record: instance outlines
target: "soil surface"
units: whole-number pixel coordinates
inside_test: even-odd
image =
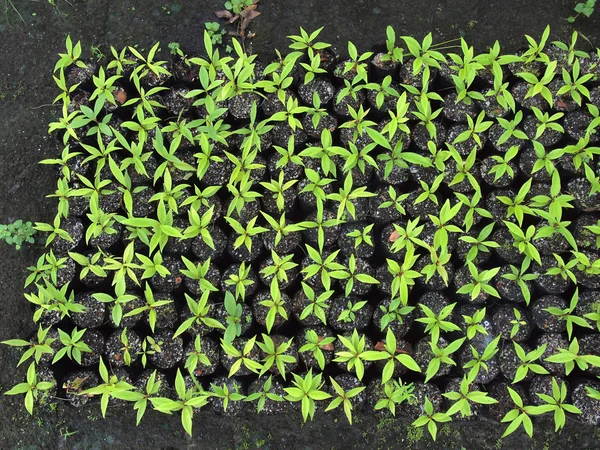
[[[52,168],[36,164],[42,159],[57,156],[60,151],[55,138],[48,138],[47,127],[59,112],[56,106],[49,106],[57,92],[51,74],[59,51],[63,52],[65,35],[70,33],[74,41],[81,40],[86,55],[94,44],[107,54],[112,46],[138,45],[146,49],[156,41],[162,41],[164,51],[168,43],[175,41],[190,55],[201,51],[204,22],[216,20],[212,11],[222,8],[223,1],[142,2],[98,0],[73,1],[56,0],[56,8],[45,1],[1,0],[0,8],[0,40],[0,222],[5,223],[18,218],[34,221],[50,221],[56,206],[43,198],[56,189]],[[595,448],[600,447],[600,430],[569,421],[562,434],[554,434],[551,421],[536,423],[533,440],[518,432],[501,441],[504,425],[478,420],[463,422],[456,420],[440,428],[437,444],[423,430],[410,428],[410,417],[387,418],[357,413],[354,426],[349,426],[342,416],[317,414],[316,421],[303,426],[300,415],[269,417],[247,413],[235,418],[216,416],[209,410],[198,413],[194,423],[194,438],[183,433],[178,416],[168,416],[148,411],[139,427],[135,427],[135,416],[128,409],[110,408],[105,421],[100,417],[99,404],[89,405],[79,410],[59,404],[55,409],[40,410],[31,418],[24,409],[21,396],[15,398],[0,396],[0,450],[101,449],[139,449],[158,450],[228,448],[305,449],[338,448],[524,449]],[[386,25],[393,25],[398,35],[412,35],[420,39],[429,31],[433,32],[435,43],[462,36],[479,50],[499,39],[505,51],[513,51],[525,44],[524,33],[538,38],[547,23],[552,27],[551,40],[568,37],[573,29],[565,20],[571,12],[576,0],[508,0],[483,2],[479,0],[423,0],[419,2],[352,0],[328,2],[282,0],[263,2],[260,6],[261,16],[251,24],[256,35],[250,49],[268,59],[276,47],[284,52],[288,44],[286,35],[297,34],[300,26],[310,31],[325,25],[321,38],[343,51],[349,38],[363,51],[384,42]],[[26,268],[34,264],[40,252],[39,248],[26,248],[19,251],[0,243],[0,340],[29,337],[34,329],[29,308],[22,294]],[[0,392],[4,392],[24,378],[25,367],[14,370],[21,352],[3,345],[0,349]],[[600,43],[600,11],[588,19],[579,19],[574,27],[596,44]],[[24,24],[11,7],[11,3],[20,11]]]

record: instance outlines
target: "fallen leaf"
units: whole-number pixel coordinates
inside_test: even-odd
[[[222,10],[220,11],[215,11],[215,14],[218,18],[223,19],[230,19],[233,17],[232,13],[228,10]]]
[[[334,347],[333,343],[329,343],[322,346],[321,347],[322,350],[331,351],[335,350],[334,349]],[[324,338],[320,336],[319,335],[318,339],[319,344]]]
[[[379,341],[374,347],[374,350],[387,352],[387,350],[383,341]],[[396,353],[404,354],[408,354],[409,352],[402,348],[396,348]]]
[[[390,235],[388,239],[391,242],[396,242],[400,237],[400,235],[395,229]]]
[[[374,349],[377,351],[386,351],[385,345],[384,342],[380,341],[374,346]]]
[[[243,19],[243,20],[240,27],[240,34],[241,36],[245,36],[245,31],[249,24],[249,20],[247,19]]]
[[[261,14],[259,12],[255,10],[257,5],[255,4],[248,7],[242,11],[240,15],[244,18],[249,20],[250,21],[254,19]]]

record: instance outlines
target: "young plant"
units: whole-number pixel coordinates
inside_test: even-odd
[[[449,186],[454,186],[467,180],[473,189],[479,189],[479,184],[473,173],[473,168],[476,162],[477,148],[475,147],[464,160],[454,146],[450,144],[447,144],[450,154],[454,161],[456,173],[448,185]],[[431,199],[435,198],[435,202],[437,205],[437,197],[433,196]],[[424,182],[421,179],[422,186]],[[423,186],[424,190],[425,186]]]
[[[137,315],[147,311],[148,317],[148,321],[151,330],[154,334],[156,324],[157,316],[157,309],[173,302],[171,299],[167,300],[156,300],[153,292],[148,282],[144,291],[144,296],[146,304],[140,307],[136,308],[129,312],[124,315],[124,317],[128,317]]]
[[[262,368],[259,375],[263,375],[274,366],[275,366],[284,380],[286,379],[286,372],[290,372],[286,368],[286,364],[295,364],[296,360],[293,356],[286,353],[292,344],[293,338],[283,342],[279,345],[275,344],[271,337],[263,333],[262,336],[263,342],[256,343],[266,356],[263,360]]]
[[[516,371],[515,376],[512,382],[513,384],[517,383],[525,378],[530,370],[535,373],[541,375],[545,375],[549,373],[546,369],[536,362],[543,354],[546,348],[546,343],[536,349],[526,353],[522,347],[517,343],[513,341],[513,343],[516,354],[520,361]]]
[[[113,393],[114,397],[124,401],[134,402],[133,409],[137,411],[136,420],[136,427],[140,423],[147,409],[151,397],[156,397],[160,390],[161,385],[161,381],[156,379],[157,371],[155,370],[149,377],[144,388],[139,390],[131,390],[117,391]]]
[[[559,320],[564,320],[566,323],[566,327],[569,340],[571,340],[573,332],[573,326],[576,325],[586,328],[592,328],[590,324],[585,319],[574,314],[579,298],[579,288],[577,287],[573,294],[568,308],[562,309],[555,307],[544,308],[544,310],[556,317]]]
[[[412,312],[415,308],[414,306],[410,306],[402,305],[401,299],[398,296],[390,301],[389,306],[382,305],[378,306],[383,313],[383,315],[381,319],[380,330],[383,331],[391,324],[396,321],[400,324],[404,323],[405,317]]]
[[[325,410],[325,412],[333,410],[342,405],[345,414],[349,423],[352,424],[352,410],[353,408],[350,399],[360,394],[367,386],[361,386],[351,389],[346,392],[331,376],[330,381],[332,385],[337,396],[333,399]]]
[[[396,253],[406,248],[414,248],[416,246],[420,246],[424,248],[429,248],[429,246],[421,239],[419,237],[424,228],[424,225],[418,225],[420,217],[408,221],[408,222],[405,228],[397,224],[393,224],[394,228],[394,232],[389,236],[388,240],[393,243],[391,249],[392,252]]]
[[[465,321],[467,325],[466,332],[467,338],[472,341],[477,335],[479,333],[483,335],[487,335],[488,333],[484,326],[480,324],[484,320],[486,312],[486,307],[476,311],[472,316],[464,315],[462,316]]]
[[[211,383],[210,388],[213,393],[211,397],[221,399],[223,404],[223,411],[226,412],[230,402],[234,402],[243,401],[245,398],[245,396],[239,392],[240,387],[237,383],[233,385],[233,390],[230,390],[229,386],[225,382],[220,386]]]
[[[382,372],[381,383],[384,384],[391,380],[394,372],[396,362],[398,362],[410,370],[421,373],[421,369],[411,356],[404,351],[397,348],[397,343],[396,338],[392,330],[389,327],[386,334],[385,342],[383,344],[383,350],[379,350],[388,360],[384,367]]]
[[[26,243],[31,244],[35,243],[35,237],[36,232],[31,222],[24,222],[21,218],[9,224],[0,224],[0,241],[4,241],[7,245],[14,245],[16,250],[20,249],[22,245]]]
[[[322,211],[325,203],[327,200],[327,195],[323,188],[337,180],[330,178],[322,178],[317,171],[305,167],[304,173],[309,182],[305,186],[298,194],[311,193],[314,197],[316,201],[317,211]]]
[[[125,225],[143,229],[150,228],[152,237],[149,239],[142,237],[144,235],[140,233],[140,240],[149,246],[150,253],[153,253],[158,246],[161,253],[168,242],[169,237],[181,239],[184,237],[180,230],[173,226],[173,210],[167,210],[164,202],[160,201],[157,208],[157,219],[130,217],[119,221]]]
[[[582,102],[582,95],[589,100],[590,98],[590,92],[584,84],[590,81],[594,77],[594,73],[588,73],[580,76],[580,66],[579,59],[575,59],[574,63],[572,66],[572,73],[569,73],[566,69],[562,68],[562,74],[564,85],[557,91],[556,95],[558,96],[568,94],[580,107]]]
[[[71,360],[73,360],[82,366],[81,357],[83,352],[91,353],[92,351],[90,347],[86,343],[81,340],[87,329],[78,330],[76,326],[72,331],[70,335],[61,329],[58,329],[60,340],[63,346],[60,350],[57,351],[51,363],[54,364],[66,355]]]
[[[372,227],[373,229],[374,224],[370,224],[366,226],[361,230],[356,229],[346,234],[346,236],[354,238],[355,242],[354,243],[354,249],[358,248],[363,242],[369,246],[374,247],[371,235]]]
[[[429,343],[433,354],[433,358],[430,361],[426,370],[426,374],[425,383],[435,376],[441,367],[441,363],[456,366],[456,362],[449,357],[460,348],[464,342],[466,338],[463,337],[452,342],[444,347],[439,347],[432,341]]]
[[[475,380],[481,370],[489,371],[486,361],[490,361],[499,351],[498,346],[501,336],[499,335],[489,343],[480,355],[473,345],[470,346],[473,358],[463,366],[464,370],[470,369],[466,377],[471,381]]]
[[[34,359],[31,363],[39,364],[41,357],[45,354],[52,355],[54,352],[52,345],[56,338],[51,338],[47,337],[48,332],[50,331],[51,327],[45,329],[39,324],[35,340],[28,341],[20,339],[12,339],[3,341],[0,343],[14,347],[29,347],[24,353],[17,364],[17,368],[24,362],[33,357]]]
[[[489,121],[485,121],[485,111],[482,110],[477,117],[475,121],[468,115],[466,116],[468,125],[468,128],[457,136],[452,143],[454,145],[461,142],[464,142],[470,139],[473,139],[479,148],[482,148],[482,143],[480,135],[489,129],[495,122]]]
[[[320,338],[314,330],[308,329],[305,336],[307,341],[308,342],[299,349],[299,353],[310,352],[317,362],[321,370],[325,370],[325,359],[323,354],[323,350],[329,351],[333,351],[333,342],[335,341],[335,337]]]
[[[533,242],[536,233],[536,229],[534,225],[530,225],[525,231],[517,224],[505,220],[504,223],[508,229],[514,241],[513,246],[517,248],[524,256],[535,261],[540,265],[542,265],[540,254]]]
[[[123,315],[123,305],[137,298],[136,295],[130,293],[126,293],[126,287],[125,283],[120,283],[115,286],[115,296],[105,293],[96,293],[92,294],[93,298],[104,303],[111,303],[113,304],[111,316],[116,326],[119,326]]]
[[[546,361],[556,363],[564,364],[566,376],[570,374],[576,365],[580,369],[585,372],[590,366],[595,367],[600,367],[600,357],[595,355],[589,354],[580,355],[578,350],[580,350],[577,338],[574,337],[570,344],[568,349],[558,348],[559,353],[552,355],[544,360]]]
[[[191,280],[196,280],[198,283],[198,288],[200,292],[208,291],[212,292],[216,292],[219,290],[206,278],[211,266],[211,259],[209,258],[202,263],[195,264],[183,255],[181,258],[187,269],[181,270],[181,273]]]
[[[429,433],[434,441],[435,441],[437,437],[437,433],[438,423],[443,423],[448,422],[452,420],[448,414],[439,412],[438,413],[434,413],[433,405],[426,395],[425,399],[424,408],[425,414],[416,419],[412,424],[413,427],[422,427],[426,425]]]
[[[533,424],[530,415],[536,415],[536,406],[528,405],[524,405],[523,399],[521,397],[517,392],[510,387],[506,386],[512,400],[516,407],[508,412],[501,420],[502,423],[510,422],[501,438],[506,437],[515,431],[521,425],[531,439],[533,435]]]
[[[266,307],[268,311],[266,318],[266,324],[267,332],[270,333],[278,314],[285,320],[288,320],[288,314],[284,307],[285,302],[282,297],[277,280],[273,279],[270,285],[270,299],[259,302],[260,305]]]
[[[499,180],[502,176],[507,175],[512,181],[515,177],[515,173],[510,163],[519,153],[519,146],[511,146],[503,156],[499,155],[492,155],[491,157],[496,163],[488,172],[488,174],[494,174],[494,182]]]
[[[501,135],[496,142],[495,145],[497,147],[505,143],[512,137],[523,140],[527,140],[528,138],[526,134],[521,130],[518,127],[523,119],[523,112],[520,110],[515,113],[514,119],[509,120],[499,117],[497,118],[498,122],[505,131]]]
[[[54,68],[54,72],[60,69],[65,69],[71,65],[75,65],[80,68],[87,69],[86,64],[80,59],[82,52],[81,44],[79,40],[74,46],[69,34],[67,35],[65,43],[66,49],[66,53],[60,53],[58,54],[60,58],[56,63]]]
[[[101,379],[103,382],[89,389],[83,391],[80,395],[86,395],[92,397],[100,394],[100,402],[102,417],[105,418],[108,406],[109,398],[117,398],[116,394],[126,391],[130,391],[134,389],[134,386],[118,378],[116,374],[109,375],[108,371],[101,357],[99,365],[99,371]]]
[[[481,230],[476,238],[472,236],[466,235],[460,236],[459,239],[472,245],[465,257],[466,261],[474,262],[475,261],[480,251],[485,253],[489,253],[491,248],[496,248],[500,245],[494,241],[486,240],[491,234],[495,224],[492,222]]]
[[[325,176],[331,175],[336,176],[337,172],[335,164],[332,157],[336,155],[342,155],[347,152],[344,148],[333,145],[333,140],[331,131],[327,128],[324,128],[321,133],[321,146],[315,146],[307,147],[299,153],[299,157],[307,157],[320,159],[321,163],[321,167]]]
[[[299,318],[301,321],[306,319],[308,316],[313,315],[319,319],[325,326],[327,323],[325,311],[329,306],[327,302],[335,292],[334,290],[328,290],[321,293],[317,296],[314,290],[309,285],[304,282],[301,282],[303,293],[310,302],[302,311]]]
[[[421,187],[421,193],[417,197],[414,202],[415,205],[424,202],[428,200],[432,202],[436,205],[439,205],[439,201],[436,194],[444,178],[444,174],[440,173],[433,181],[430,185],[423,180],[419,180]],[[466,173],[466,166],[464,166],[464,171],[458,174]],[[452,182],[458,182],[456,176]]]
[[[431,342],[435,344],[439,341],[440,333],[445,332],[460,331],[460,327],[452,322],[444,319],[449,317],[453,311],[457,303],[453,303],[446,306],[437,314],[424,304],[420,303],[419,305],[426,317],[417,318],[416,321],[423,323],[426,325],[424,332],[431,334]]]
[[[465,206],[467,210],[464,216],[463,224],[467,233],[473,226],[476,214],[484,218],[492,219],[493,217],[489,211],[479,205],[482,198],[481,190],[480,188],[476,188],[474,193],[471,198],[464,194],[456,192],[454,194],[459,200],[461,204]]]
[[[285,204],[285,191],[289,190],[292,186],[298,182],[298,180],[294,180],[284,181],[284,172],[282,169],[279,173],[278,180],[271,179],[271,182],[260,182],[261,185],[266,189],[271,192],[276,201],[276,206],[280,212],[284,210]]]
[[[252,246],[252,238],[262,233],[269,231],[267,228],[255,225],[258,216],[256,216],[249,221],[245,227],[239,222],[228,215],[225,219],[235,232],[239,235],[234,242],[234,250],[244,245],[250,253],[251,252]]]
[[[404,384],[400,378],[398,381],[394,380],[389,381],[383,385],[384,389],[384,397],[379,399],[373,408],[377,411],[379,411],[387,408],[395,418],[396,406],[406,402],[413,405],[415,397],[413,393],[414,391],[414,384],[410,383]]]
[[[460,388],[458,392],[448,392],[443,394],[443,396],[454,402],[446,412],[449,417],[459,412],[460,412],[462,417],[468,417],[472,415],[471,404],[482,404],[486,405],[498,403],[496,399],[489,397],[487,392],[477,391],[470,391],[469,387],[474,377],[464,375],[460,384]]]
[[[300,26],[300,35],[294,35],[286,36],[293,42],[288,47],[294,50],[307,51],[309,57],[315,54],[320,54],[321,51],[331,46],[331,44],[320,42],[315,42],[318,36],[324,27],[322,27],[309,34]]]
[[[301,271],[305,273],[304,280],[307,280],[320,273],[322,286],[327,290],[331,290],[331,279],[342,279],[346,273],[343,265],[335,261],[340,250],[336,250],[324,259],[320,253],[308,244],[305,245],[310,259],[314,262]]]
[[[531,263],[531,258],[525,257],[522,262],[520,268],[518,268],[514,265],[510,265],[510,273],[504,274],[500,277],[516,283],[520,289],[526,304],[528,306],[531,298],[531,293],[529,287],[526,282],[531,281],[537,278],[537,275],[532,273],[526,273]]]
[[[247,395],[244,401],[248,402],[257,401],[257,406],[256,410],[258,414],[264,409],[266,401],[268,400],[276,402],[280,402],[284,401],[284,397],[271,391],[272,385],[272,376],[268,376],[270,377],[263,383],[261,390]]]
[[[286,394],[285,399],[292,402],[301,402],[301,409],[304,422],[310,417],[311,421],[314,417],[315,409],[315,401],[321,401],[331,398],[331,395],[322,389],[324,384],[322,380],[322,374],[317,374],[313,376],[312,369],[310,369],[307,374],[303,377],[292,372],[294,379],[291,387],[284,388]]]
[[[546,394],[536,393],[536,395],[545,403],[538,406],[536,410],[536,414],[544,414],[549,412],[553,412],[555,431],[556,432],[564,427],[566,422],[566,413],[578,414],[582,414],[581,410],[575,406],[566,402],[567,392],[567,384],[562,380],[560,387],[555,377],[554,376],[552,379],[552,397]]]
[[[393,277],[391,285],[391,297],[395,298],[398,294],[402,303],[405,307],[408,303],[408,295],[410,287],[415,284],[415,279],[422,276],[419,272],[413,269],[414,265],[419,257],[419,255],[415,255],[415,249],[412,244],[407,246],[406,252],[402,263],[401,264],[391,259],[386,259],[388,271]]]
[[[46,223],[40,222],[36,222],[34,228],[37,231],[45,232],[49,233],[45,243],[46,248],[53,242],[56,237],[58,237],[69,242],[73,242],[73,238],[68,234],[68,232],[60,228],[61,215],[57,214],[54,219],[52,225]]]
[[[410,132],[407,123],[410,119],[406,117],[410,103],[406,99],[406,93],[404,92],[400,95],[396,94],[397,99],[395,111],[391,108],[388,112],[390,120],[384,127],[382,131],[384,135],[387,133],[390,140],[395,136],[397,131],[400,131],[407,134]],[[382,92],[377,94],[377,99],[381,98],[383,104],[385,93],[392,95],[392,93],[387,91],[385,87],[382,86]],[[385,79],[391,81],[391,77]],[[379,108],[381,105],[377,104]],[[381,93],[382,97],[379,97]]]
[[[557,61],[549,61],[541,78],[539,78],[535,75],[529,72],[522,72],[515,74],[524,79],[530,86],[525,98],[529,98],[539,94],[546,100],[551,108],[553,105],[553,99],[552,94],[548,86],[554,77],[556,69]]]
[[[359,336],[358,332],[354,329],[352,336],[349,338],[339,335],[338,339],[347,350],[336,352],[336,357],[333,362],[347,363],[347,370],[350,371],[354,370],[359,380],[362,380],[364,373],[364,361],[373,361],[385,359],[388,357],[382,352],[369,350],[365,350],[365,334]]]
[[[169,270],[163,265],[163,257],[161,252],[157,250],[152,257],[152,259],[140,253],[136,253],[137,259],[142,263],[138,266],[144,270],[141,277],[143,279],[147,279],[152,277],[157,274],[161,276],[161,277],[165,277],[171,274]]]
[[[259,272],[266,278],[270,277],[280,283],[288,282],[288,272],[299,265],[291,260],[295,254],[291,254],[281,257],[273,250],[271,250],[272,265],[267,265]]]
[[[182,322],[176,331],[173,337],[176,337],[190,329],[193,326],[203,328],[201,327],[206,327],[224,330],[225,328],[221,323],[209,315],[212,304],[208,304],[208,300],[210,295],[210,291],[204,291],[198,301],[194,301],[194,299],[186,293],[185,296],[188,308],[192,316]]]
[[[516,308],[513,308],[514,319],[511,319],[510,324],[512,324],[512,327],[510,333],[510,338],[513,339],[517,334],[518,333],[521,326],[525,326],[527,323],[526,321],[522,320],[522,315],[520,311]]]
[[[464,285],[457,290],[457,293],[462,294],[468,294],[473,301],[482,291],[487,294],[495,297],[500,298],[498,291],[490,284],[491,280],[496,276],[501,267],[497,267],[487,270],[478,271],[477,267],[470,261],[468,261],[467,265],[472,278],[472,281]]]
[[[177,400],[163,397],[152,397],[150,400],[155,410],[163,413],[170,414],[174,412],[181,411],[181,418],[182,426],[189,435],[192,436],[192,420],[194,412],[194,408],[200,408],[208,404],[209,395],[202,390],[199,390],[195,385],[186,390],[184,379],[178,368],[175,383],[175,389],[177,396]]]
[[[347,173],[357,167],[363,175],[368,165],[375,169],[379,168],[374,158],[370,154],[376,147],[375,143],[368,144],[360,148],[353,142],[349,141],[348,144],[349,150],[344,149],[344,150],[337,153],[345,162],[342,168],[343,173]]]
[[[410,54],[414,57],[413,64],[413,76],[417,75],[423,68],[428,69],[431,67],[440,68],[439,62],[446,61],[444,55],[438,51],[434,49],[432,45],[433,41],[432,34],[428,33],[420,44],[416,39],[409,36],[402,36],[401,39],[404,40]]]
[[[230,274],[229,278],[223,281],[227,286],[235,286],[235,300],[241,298],[242,302],[245,301],[246,287],[255,284],[253,280],[249,279],[250,270],[252,269],[251,265],[246,266],[246,262],[242,262],[239,267],[237,275],[234,273]]]
[[[370,275],[363,273],[357,273],[356,258],[354,254],[350,254],[349,260],[347,269],[346,274],[342,279],[346,279],[345,290],[345,294],[347,298],[352,291],[355,282],[358,282],[366,284],[379,284],[379,281]]]
[[[8,395],[14,395],[25,394],[24,404],[26,409],[30,415],[33,415],[33,408],[35,403],[41,394],[52,389],[55,383],[43,381],[38,381],[36,370],[36,363],[31,362],[27,371],[26,381],[18,384],[14,386],[3,394]]]
[[[256,343],[256,336],[254,336],[246,342],[242,350],[240,350],[234,346],[235,341],[231,343],[227,343],[224,339],[221,339],[221,346],[225,353],[231,357],[236,358],[235,362],[232,365],[228,375],[229,378],[239,371],[243,364],[245,368],[246,368],[253,372],[258,374],[262,367],[260,363],[250,358],[250,355]]]
[[[227,326],[226,326],[223,339],[227,343],[231,344],[235,338],[240,336],[242,329],[241,327],[243,310],[241,303],[237,303],[235,298],[230,291],[225,292],[224,306],[226,314],[225,320]]]
[[[353,302],[352,300],[348,300],[346,308],[341,311],[337,319],[338,321],[348,323],[353,323],[356,319],[356,313],[362,309],[368,302],[366,300],[362,301]]]
[[[436,228],[433,241],[433,245],[434,249],[441,248],[447,248],[448,244],[449,233],[462,233],[462,230],[457,226],[450,223],[462,207],[462,203],[458,202],[453,206],[450,205],[450,201],[446,199],[446,201],[440,210],[439,216],[435,216],[429,213],[428,215],[431,221]]]

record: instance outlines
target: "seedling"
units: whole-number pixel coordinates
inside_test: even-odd
[[[310,352],[317,362],[321,370],[324,370],[325,366],[325,359],[323,354],[323,350],[328,351],[333,351],[333,342],[335,341],[335,337],[329,337],[323,338],[317,335],[315,331],[310,329],[306,331],[306,337],[307,343],[300,348],[298,352]]]
[[[462,417],[467,417],[472,416],[471,403],[478,404],[491,404],[498,403],[498,401],[488,396],[487,392],[477,391],[469,391],[469,386],[473,379],[473,376],[463,376],[460,386],[460,390],[457,392],[449,392],[442,394],[447,398],[454,401],[453,405],[445,412],[449,417],[459,412]]]
[[[326,412],[335,409],[341,405],[342,405],[344,412],[349,423],[352,424],[352,413],[353,407],[350,399],[360,394],[366,387],[364,386],[360,386],[346,391],[330,376],[330,381],[332,385],[337,396],[333,399],[325,410]]]
[[[292,386],[284,388],[287,394],[284,399],[294,402],[301,402],[301,409],[304,422],[310,417],[311,421],[314,417],[315,409],[315,401],[321,401],[332,397],[326,391],[322,390],[324,383],[320,373],[313,376],[311,368],[304,378],[294,373],[292,374],[294,378]]]
[[[437,436],[437,423],[443,423],[448,422],[452,420],[448,414],[439,412],[434,413],[433,405],[432,404],[428,397],[425,397],[424,410],[425,414],[416,419],[412,424],[413,427],[422,427],[426,425],[429,433],[434,441],[436,440]]]
[[[354,370],[359,380],[362,380],[364,373],[364,361],[374,361],[388,358],[385,353],[371,350],[365,350],[365,335],[359,335],[355,328],[350,338],[339,335],[338,339],[347,350],[336,352],[336,357],[333,362],[347,363],[347,370],[350,371]]]
[[[384,350],[378,350],[383,353],[388,360],[383,369],[381,383],[384,384],[388,382],[393,377],[395,363],[398,362],[410,370],[417,372],[421,372],[421,369],[411,356],[405,352],[397,348],[397,342],[393,332],[389,327],[387,330],[385,341],[383,345]]]
[[[38,381],[36,371],[36,366],[34,362],[31,362],[27,371],[26,381],[16,385],[9,390],[5,392],[5,395],[14,395],[25,394],[24,404],[26,409],[30,415],[33,415],[33,410],[34,404],[38,399],[40,395],[45,391],[49,391],[56,384],[50,382]]]

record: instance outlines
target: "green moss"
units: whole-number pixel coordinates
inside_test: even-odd
[[[424,428],[422,427],[417,427],[409,426],[406,431],[406,438],[408,442],[409,445],[412,445],[418,442],[423,438],[424,434]]]
[[[387,428],[394,423],[395,419],[390,417],[384,417],[382,418],[381,418],[376,426],[378,430],[386,429]]]

